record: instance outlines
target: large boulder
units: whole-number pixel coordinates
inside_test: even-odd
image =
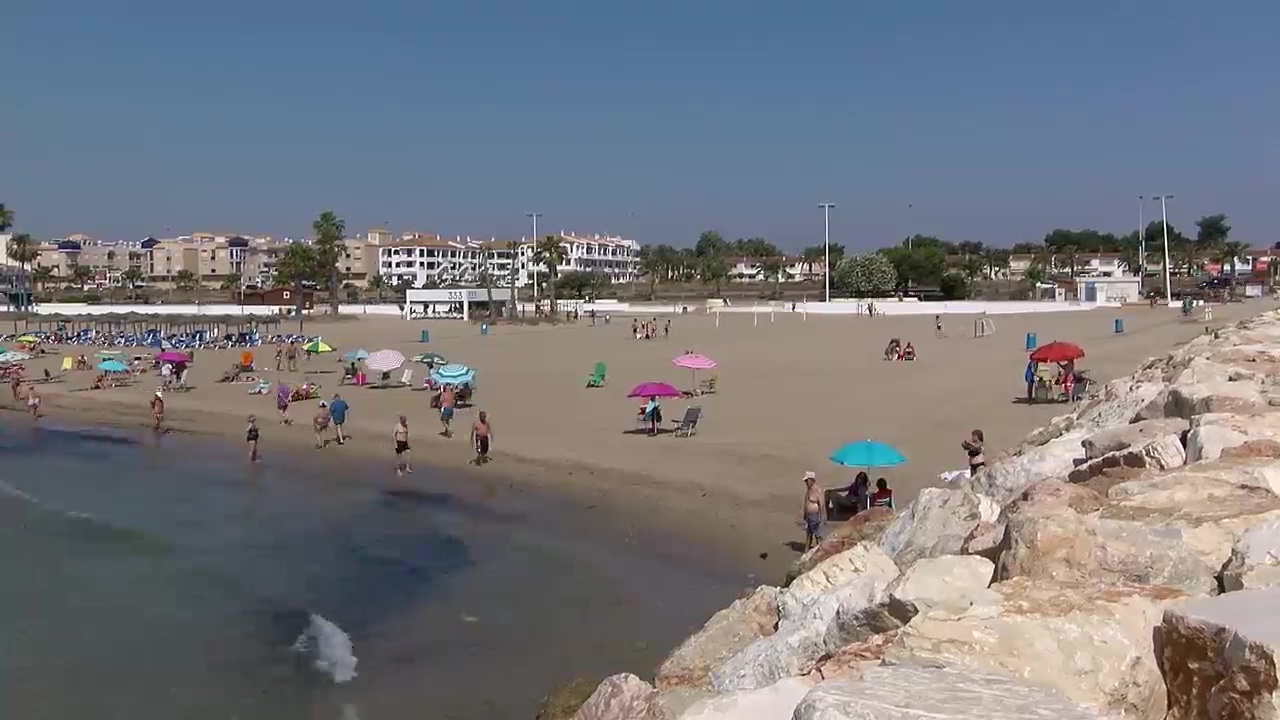
[[[1168,587],[1059,582],[1017,579],[993,585],[971,608],[959,614],[938,610],[920,614],[900,631],[884,659],[889,662],[943,666],[959,670],[1016,677],[1034,684],[1056,688],[1076,703],[1092,705],[1146,720],[1160,719],[1165,709],[1165,694],[1153,647],[1153,629],[1159,624],[1165,602],[1183,597],[1182,591]]]
[[[1242,414],[1266,412],[1270,406],[1268,396],[1256,377],[1243,371],[1202,358],[1196,358],[1152,404],[1159,406],[1159,413],[1166,417],[1177,417],[1189,419],[1195,416],[1210,413],[1235,413]]]
[[[845,522],[829,525],[827,533],[820,544],[806,551],[797,561],[788,573],[788,583],[812,569],[825,560],[865,541],[874,541],[894,517],[894,512],[888,508],[876,507],[859,513]]]
[[[1083,483],[1112,469],[1123,468],[1134,470],[1150,470],[1161,471],[1183,466],[1186,462],[1186,454],[1180,437],[1172,434],[1148,438],[1145,442],[1106,454],[1089,461],[1072,470],[1068,475],[1068,481],[1075,483]]]
[[[760,638],[772,635],[779,621],[778,597],[781,590],[768,586],[762,586],[717,613],[696,633],[689,637],[674,650],[659,667],[655,679],[655,686],[662,691],[678,687],[695,688],[710,687],[710,674],[713,669]]]
[[[961,612],[972,606],[991,583],[995,567],[990,560],[977,556],[947,556],[919,560],[909,568],[889,587],[890,613],[904,624],[920,613],[940,609]]]
[[[1086,438],[1082,442],[1086,460],[1094,460],[1109,454],[1136,447],[1141,447],[1159,439],[1170,436],[1180,438],[1189,430],[1190,422],[1180,418],[1160,418],[1126,425],[1120,425],[1102,430]]]
[[[805,678],[787,678],[765,688],[708,698],[692,705],[679,715],[679,720],[786,720],[792,717],[793,710],[812,688],[814,684]]]
[[[852,580],[868,575],[880,577],[886,584],[898,576],[898,566],[875,542],[862,542],[820,563],[798,578],[779,595],[779,608],[781,617],[798,614],[802,608],[823,594]]]
[[[618,674],[605,679],[574,715],[574,720],[674,720],[672,715],[662,703],[659,692],[652,686],[632,674]]]
[[[1035,686],[1009,677],[954,669],[901,666],[864,668],[861,679],[845,679],[823,682],[807,694],[795,708],[793,720],[970,720],[1026,720],[1030,718],[1061,720],[1100,720],[1103,716],[1072,701],[1054,689]],[[786,715],[773,715],[768,720],[782,720]]]
[[[1078,412],[1073,427],[1089,433],[1112,427],[1127,425],[1134,421],[1142,410],[1165,389],[1164,370],[1158,363],[1149,363],[1132,375],[1114,380],[1106,384],[1096,398],[1085,404]]]
[[[850,622],[842,631],[838,625],[838,617],[857,618],[859,611],[887,604],[887,587],[893,576],[872,572],[860,576],[835,588],[828,588],[812,597],[809,602],[784,613],[777,631],[750,644],[713,671],[710,678],[712,686],[717,692],[726,693],[765,688],[786,677],[799,677],[812,672],[821,658],[831,653],[831,645],[854,641],[859,633],[872,634],[870,629]]]
[[[1222,457],[1224,450],[1240,446],[1252,440],[1280,441],[1280,412],[1268,412],[1241,415],[1229,413],[1209,413],[1193,418],[1187,437],[1187,462],[1211,461]]]
[[[1223,589],[1229,592],[1247,589],[1256,589],[1280,585],[1280,520],[1272,520],[1245,530],[1236,542],[1229,558],[1222,571]]]
[[[1229,593],[1211,598],[1196,599],[1166,610],[1160,630],[1160,664],[1167,686],[1169,711],[1166,720],[1271,720],[1280,716],[1280,682],[1277,677],[1277,665],[1280,661],[1280,624],[1277,620],[1277,610],[1280,606],[1280,587]]]
[[[1047,479],[1064,479],[1085,455],[1080,443],[1087,433],[1078,429],[1073,430],[1041,446],[1028,449],[1018,454],[997,459],[969,481],[969,486],[973,491],[991,498],[1001,505],[1011,500],[1032,484]]]
[[[999,507],[991,499],[962,488],[926,488],[920,492],[916,500],[895,518],[880,535],[879,546],[901,567],[908,567],[918,559],[960,553],[965,540],[977,525],[983,521],[992,522],[999,516]]]

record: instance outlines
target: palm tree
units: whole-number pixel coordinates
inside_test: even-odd
[[[968,285],[972,286],[975,279],[981,275],[987,270],[988,266],[985,260],[981,257],[977,255],[969,255],[964,258],[961,268],[962,273],[966,279]]]
[[[642,249],[640,257],[640,270],[649,282],[649,299],[653,300],[656,295],[656,288],[661,276],[665,269],[663,260],[659,253],[659,249],[647,246]]]
[[[220,285],[220,289],[225,290],[234,290],[240,287],[242,280],[242,276],[239,274],[233,273],[224,277]]]
[[[20,307],[24,306],[27,293],[26,282],[26,269],[39,258],[40,251],[36,242],[27,233],[18,233],[9,239],[6,252],[8,258],[17,264],[19,269],[19,276],[18,285],[19,289]]]
[[[533,258],[533,263],[544,265],[547,269],[549,278],[548,282],[550,302],[550,310],[553,316],[556,311],[556,295],[555,282],[558,276],[558,267],[567,260],[567,252],[559,237],[554,235],[548,235],[535,246]]]
[[[6,208],[4,204],[0,202],[0,233],[6,232],[13,227],[14,221],[14,214],[12,210]]]
[[[509,278],[511,320],[515,320],[518,312],[517,307],[517,279],[519,250],[521,245],[519,241],[515,240],[509,240],[506,245],[510,255]]]
[[[1228,240],[1221,243],[1218,247],[1217,253],[1219,262],[1226,266],[1230,267],[1232,280],[1234,280],[1237,274],[1237,266],[1238,258],[1244,254],[1248,249],[1248,244],[1240,241],[1232,241]]]
[[[330,311],[335,317],[339,310],[339,298],[338,293],[339,285],[338,262],[341,256],[343,240],[345,236],[345,222],[331,211],[325,211],[313,222],[314,242],[320,267],[327,270]]]
[[[136,267],[129,267],[121,273],[121,280],[127,285],[129,298],[131,302],[135,300],[136,294],[136,287],[144,278],[142,271]]]
[[[802,260],[805,271],[806,279],[812,276],[814,267],[825,259],[826,252],[824,248],[820,246],[813,246],[809,247],[805,247],[802,252]]]
[[[1069,269],[1069,276],[1071,279],[1075,278],[1078,265],[1079,249],[1075,244],[1067,244],[1062,249],[1063,254],[1066,255]]]
[[[93,271],[90,267],[76,263],[71,268],[71,281],[83,292],[86,288],[87,283],[94,275]]]
[[[174,277],[175,288],[179,290],[189,291],[195,288],[197,284],[196,276],[190,269],[182,269],[177,272]],[[78,265],[75,269],[79,269]]]
[[[382,301],[382,292],[388,285],[386,278],[380,274],[374,274],[367,279],[367,287],[375,291],[376,301],[379,305]]]
[[[755,266],[765,280],[771,280],[774,284],[774,289],[772,294],[775,298],[780,296],[780,282],[789,274],[786,268],[784,259],[780,257],[775,256],[761,259]]]
[[[480,252],[480,260],[481,266],[479,272],[479,278],[486,292],[486,296],[488,309],[488,321],[491,325],[496,319],[493,297],[492,279],[491,274],[492,249],[486,244]]]
[[[697,267],[698,276],[704,283],[714,285],[716,297],[721,297],[721,290],[723,282],[728,278],[730,268],[725,258],[719,255],[710,255],[703,258]]]

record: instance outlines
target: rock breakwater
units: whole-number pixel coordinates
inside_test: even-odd
[[[1280,643],[1280,312],[1270,312],[1194,340],[1108,384],[1091,400],[1049,423],[962,485],[926,490],[899,514],[856,518],[798,561],[784,587],[759,587],[717,615],[673,652],[650,684],[630,675],[609,677],[576,716],[582,720],[859,720],[869,718],[1122,718],[1130,720],[1239,720],[1280,717],[1280,692],[1276,666]]]

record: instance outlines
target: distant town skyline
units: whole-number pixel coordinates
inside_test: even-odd
[[[1181,1],[1047,5],[998,0],[976,6],[933,0],[904,4],[813,3],[744,8],[728,0],[681,4],[461,2],[390,4],[371,11],[326,1],[184,6],[147,0],[115,6],[69,0],[55,5],[23,2],[7,10],[0,62],[23,71],[6,76],[6,109],[0,116],[0,200],[17,214],[15,230],[46,238],[81,232],[108,240],[203,231],[303,237],[320,211],[335,210],[353,233],[376,227],[482,238],[530,236],[529,212],[540,212],[539,234],[564,229],[688,247],[708,228],[730,239],[759,236],[790,250],[822,242],[822,202],[832,202],[831,238],[856,250],[882,246],[916,233],[1004,246],[1037,240],[1056,227],[1125,233],[1138,226],[1138,195],[1172,193],[1168,220],[1186,232],[1201,215],[1226,213],[1236,240],[1270,247],[1270,210],[1280,186],[1280,138],[1272,122],[1280,108],[1270,75],[1280,56],[1269,30],[1280,22],[1280,4]]]

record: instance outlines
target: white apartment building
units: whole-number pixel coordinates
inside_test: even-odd
[[[486,267],[495,286],[507,286],[510,281],[513,260],[512,249],[514,244],[515,281],[517,288],[531,285],[535,280],[535,274],[546,275],[545,267],[533,262],[535,243],[524,237],[517,241],[481,240],[459,236],[450,239],[424,233],[403,233],[399,240],[377,246],[379,271],[392,285],[405,281],[418,288],[432,286],[473,286],[481,283],[482,269]],[[582,236],[562,232],[560,236],[566,257],[557,269],[560,274],[579,271],[603,273],[612,282],[630,282],[637,279],[639,243],[614,236]]]
[[[824,263],[820,261],[810,264],[797,257],[783,257],[783,272],[780,281],[784,283],[791,282],[811,281],[822,278],[824,273]],[[729,278],[734,281],[747,282],[762,282],[773,279],[766,277],[761,268],[762,258],[740,257],[729,257]]]

